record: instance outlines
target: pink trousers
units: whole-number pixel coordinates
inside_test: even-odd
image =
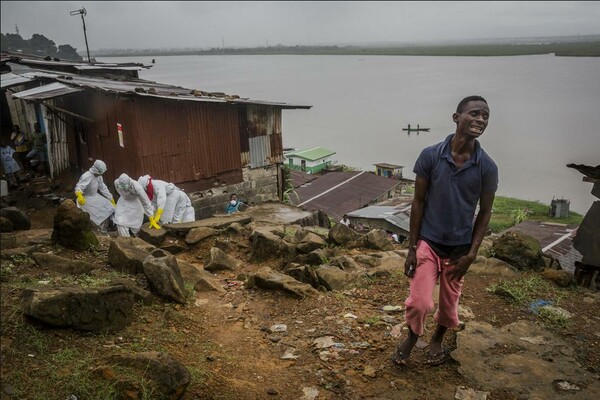
[[[419,240],[416,251],[417,264],[414,276],[411,280],[409,297],[405,300],[406,310],[405,318],[408,325],[413,332],[419,336],[423,335],[426,317],[434,307],[433,294],[435,286],[439,278],[440,287],[438,308],[434,316],[435,321],[440,325],[450,329],[459,326],[458,311],[458,305],[464,279],[456,280],[449,280],[445,273],[448,268],[454,268],[443,264],[450,259],[439,258],[425,241]]]

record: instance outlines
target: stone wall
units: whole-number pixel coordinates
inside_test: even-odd
[[[236,184],[221,186],[193,193],[191,198],[196,214],[196,220],[210,217],[217,213],[224,213],[231,194],[236,193],[239,200],[249,205],[256,204],[272,200],[278,200],[278,177],[280,169],[279,165],[272,165],[253,169],[247,167],[243,169],[243,181]]]

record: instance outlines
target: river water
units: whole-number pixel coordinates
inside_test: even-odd
[[[160,56],[152,68],[140,72],[140,78],[206,91],[216,91],[256,99],[314,106],[309,110],[283,110],[283,147],[305,148],[319,146],[336,151],[334,158],[339,163],[373,171],[373,164],[382,162],[404,165],[404,177],[415,178],[412,169],[420,151],[426,146],[443,140],[455,127],[451,118],[459,100],[468,95],[477,94],[486,98],[491,109],[490,124],[480,140],[483,147],[499,166],[500,182],[497,194],[548,203],[554,198],[570,198],[571,210],[584,214],[595,198],[591,195],[592,184],[582,181],[583,174],[564,166],[569,163],[600,165],[600,58],[537,56],[506,57],[344,56]],[[104,62],[142,62],[149,65],[151,57],[100,58]],[[408,124],[431,128],[430,132],[408,135],[401,130]]]

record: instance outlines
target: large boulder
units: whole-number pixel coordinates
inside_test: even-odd
[[[386,251],[392,250],[394,246],[388,238],[386,231],[381,229],[374,229],[369,231],[365,237],[366,241],[366,247],[372,249]]]
[[[329,241],[334,244],[338,245],[343,246],[358,239],[361,236],[344,224],[338,223],[332,227],[329,231]]]
[[[216,229],[209,227],[199,227],[190,230],[186,236],[185,241],[189,246],[193,246],[198,244],[205,240],[205,239],[209,238],[213,236],[217,233]]]
[[[53,272],[57,272],[63,274],[70,274],[75,275],[87,273],[97,268],[94,264],[85,261],[69,259],[48,253],[33,252],[31,256],[38,266],[52,270]]]
[[[291,260],[296,254],[296,249],[294,244],[286,242],[275,234],[266,230],[261,230],[255,229],[250,236],[251,248],[251,254],[250,259],[255,262],[258,261],[263,261],[275,258],[281,258],[287,261]]]
[[[111,241],[109,248],[108,257],[109,264],[115,269],[121,272],[133,274],[143,273],[143,263],[145,259],[155,248],[155,247],[144,241],[142,239],[130,237],[119,237]]]
[[[292,277],[298,281],[308,284],[315,288],[319,288],[319,279],[317,275],[313,266],[307,265],[301,266],[297,264],[291,264],[285,271],[286,274]]]
[[[90,220],[89,214],[79,209],[72,200],[66,198],[59,206],[56,211],[51,240],[55,243],[70,249],[80,251],[87,251],[91,246],[98,247],[99,243],[98,240],[92,231],[93,224]]]
[[[220,283],[218,279],[213,276],[213,274],[185,261],[178,259],[178,265],[182,276],[186,285],[191,286],[198,292],[216,291],[221,293],[226,291]]]
[[[23,293],[23,308],[25,315],[52,326],[57,327],[68,327],[85,331],[97,331],[108,332],[121,329],[132,323],[134,298],[132,291],[122,285],[109,287],[84,289],[72,287],[52,288],[33,288],[25,289]]]
[[[134,296],[134,301],[139,302],[145,305],[150,305],[154,302],[154,297],[152,293],[146,290],[139,286],[133,281],[127,278],[118,278],[110,281],[109,284],[110,286],[122,285],[131,290]]]
[[[519,270],[542,270],[545,266],[539,242],[533,237],[517,231],[509,231],[504,234],[495,240],[493,244],[493,251],[495,258],[502,260],[513,266]]]
[[[299,252],[304,254],[309,253],[315,250],[320,249],[327,246],[327,242],[317,234],[311,232],[307,232],[297,244],[296,247]]]
[[[180,399],[185,393],[191,381],[191,375],[185,366],[173,356],[167,353],[161,352],[143,352],[132,354],[120,354],[111,356],[105,360],[108,364],[120,366],[120,370],[124,369],[122,379],[113,371],[102,375],[105,377],[120,379],[128,382],[130,386],[126,392],[129,395],[122,398],[146,398],[147,391],[152,393],[152,398],[174,400]],[[131,377],[138,378],[133,381],[139,381],[144,380],[151,388],[134,387],[130,380]]]
[[[0,216],[6,218],[12,222],[14,230],[27,230],[31,228],[31,223],[29,217],[23,212],[16,207],[8,207],[0,209]]]
[[[10,232],[12,233],[1,233],[0,236],[0,248],[1,248],[3,252],[8,249],[13,249],[18,247],[18,245],[15,233]]]
[[[358,269],[359,267],[358,263],[351,257],[346,255],[341,255],[343,256],[338,256],[331,259],[330,261],[330,265],[335,266],[345,271],[353,271]]]
[[[310,285],[300,282],[290,276],[274,271],[268,267],[263,267],[248,279],[247,287],[251,288],[255,286],[264,289],[279,290],[299,298],[303,298],[311,296],[316,296],[320,293]]]
[[[468,271],[469,274],[486,275],[498,276],[505,278],[514,278],[518,277],[519,273],[513,266],[503,261],[493,257],[487,258],[482,256],[478,256],[475,261],[470,267]]]
[[[169,232],[165,229],[158,229],[150,228],[150,223],[144,223],[140,229],[138,236],[141,239],[153,245],[154,246],[158,247],[162,244],[166,237]]]
[[[1,216],[0,219],[0,232],[11,232],[14,230],[14,226],[13,222],[9,219],[3,216]]]
[[[511,392],[519,398],[528,399],[594,399],[600,391],[600,384],[596,375],[582,368],[573,355],[575,349],[559,335],[553,333],[533,322],[525,320],[521,320],[498,328],[485,322],[471,321],[467,322],[464,330],[456,333],[456,349],[451,352],[452,358],[460,363],[458,371],[467,381],[485,390],[498,390]]]
[[[376,266],[368,270],[367,275],[371,277],[387,277],[392,276],[396,274],[402,274],[404,270],[405,259],[399,256],[395,257],[384,257],[380,259],[380,263]]]
[[[335,291],[344,290],[350,287],[352,283],[351,275],[337,267],[328,265],[319,267],[316,271],[319,281],[327,290],[331,291]]]
[[[182,304],[186,302],[187,295],[183,278],[179,269],[176,257],[161,249],[156,249],[144,259],[143,266],[143,270],[153,291],[154,291],[162,297],[169,299]]]
[[[206,270],[212,272],[223,270],[235,271],[237,269],[241,262],[230,256],[218,248],[212,247],[210,253],[209,260],[205,263],[204,268]]]

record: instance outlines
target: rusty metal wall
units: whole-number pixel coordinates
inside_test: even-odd
[[[256,168],[265,166],[270,164],[269,160],[271,151],[270,146],[270,141],[268,135],[259,136],[253,137],[249,139],[250,151],[249,149],[250,157],[250,168]]]
[[[270,106],[247,105],[245,112],[240,111],[240,127],[244,130],[241,132],[242,148],[242,165],[254,168],[272,164],[283,162],[283,151],[281,129],[281,109]],[[248,149],[246,152],[244,143],[248,142]],[[244,113],[246,118],[242,120]]]
[[[170,101],[148,98],[136,98],[122,105],[120,112],[122,119],[130,124],[129,130],[135,139],[135,153],[137,157],[137,168],[139,175],[149,174],[159,179],[176,183],[199,181],[214,177],[224,172],[241,170],[238,109],[227,105]]]
[[[94,159],[103,159],[107,164],[108,170],[105,174],[105,182],[110,185],[123,171],[135,179],[145,174],[192,189],[196,186],[205,188],[210,180],[225,176],[240,177],[242,166],[248,166],[252,157],[254,167],[269,165],[283,161],[281,129],[281,109],[270,106],[238,106],[167,100],[148,97],[132,97],[86,91],[72,96],[69,107],[65,108],[94,120],[94,122],[84,122],[86,143],[80,146],[80,154],[86,154],[90,160],[80,160],[83,170],[87,169]],[[122,124],[124,147],[120,147],[116,123]]]
[[[47,150],[51,177],[53,178],[69,168],[69,148],[67,138],[67,122],[69,117],[63,113],[53,111],[43,106],[46,122],[46,126],[48,130],[47,135],[49,139]],[[60,100],[48,100],[47,103],[51,106],[56,104]]]

